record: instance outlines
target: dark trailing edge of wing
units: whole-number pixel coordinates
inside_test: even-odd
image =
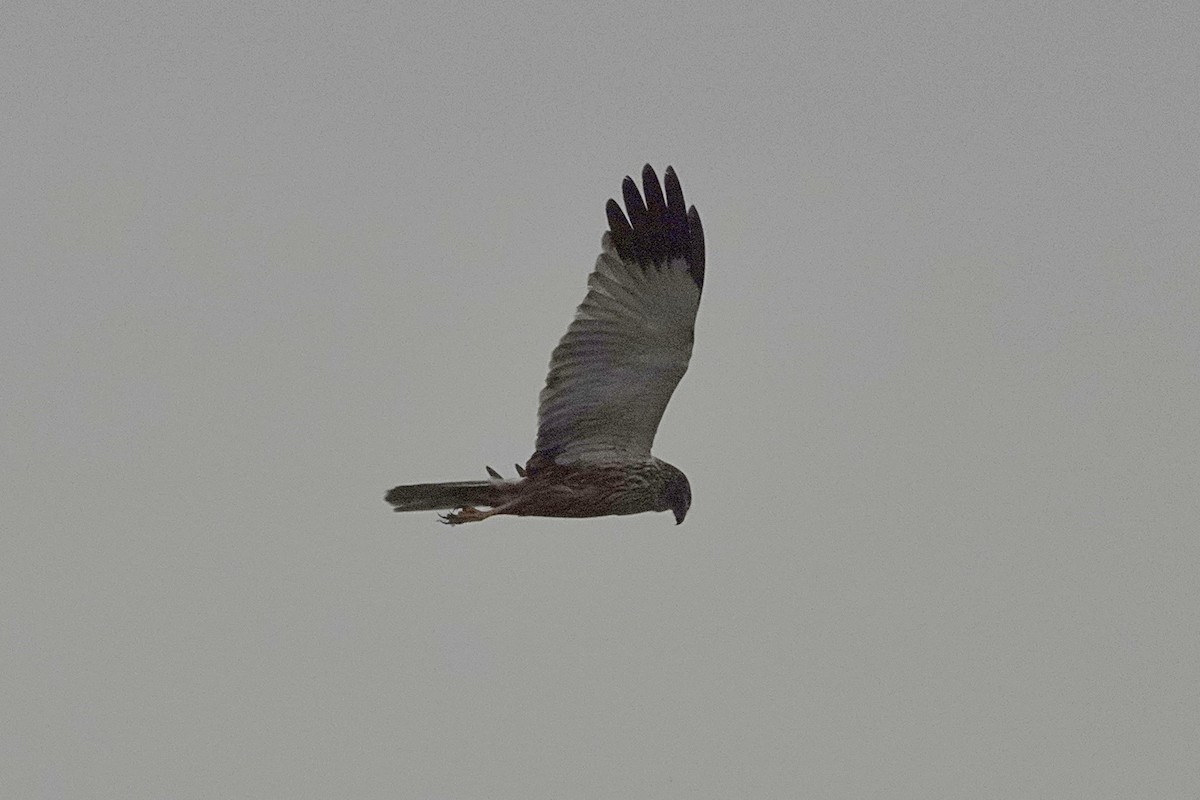
[[[665,195],[653,168],[647,163],[642,172],[644,200],[632,178],[626,177],[622,186],[627,216],[615,200],[609,199],[606,208],[612,243],[620,257],[624,260],[645,265],[661,265],[674,258],[683,258],[688,265],[688,271],[699,288],[703,287],[705,265],[704,240],[700,218],[694,206],[687,210],[679,181],[672,167],[668,166],[664,175]]]

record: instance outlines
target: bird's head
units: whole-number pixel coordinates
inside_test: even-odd
[[[684,473],[677,468],[665,462],[660,462],[664,470],[666,482],[659,500],[659,510],[671,510],[675,517],[677,525],[682,523],[690,507],[692,495],[689,481]]]

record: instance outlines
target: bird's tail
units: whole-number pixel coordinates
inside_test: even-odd
[[[453,509],[463,507],[483,506],[494,507],[502,502],[513,483],[485,480],[396,486],[387,493],[385,500],[394,506],[396,511],[420,511]]]

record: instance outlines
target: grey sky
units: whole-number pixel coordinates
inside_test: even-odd
[[[0,16],[0,261],[0,671],[0,795],[5,797],[820,798],[1173,798],[1200,795],[1200,539],[1200,15],[1191,4],[591,4],[169,6],[163,3],[8,4]],[[529,457],[546,361],[582,296],[604,225],[603,202],[646,162],[674,166],[708,234],[708,272],[694,358],[661,426],[655,451],[688,472],[696,498],[682,528],[666,514],[579,521],[504,519],[450,531],[431,514],[393,515],[381,497],[394,483],[475,478]]]

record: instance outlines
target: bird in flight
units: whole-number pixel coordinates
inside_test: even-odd
[[[397,511],[450,510],[440,519],[450,525],[481,521],[497,514],[578,518],[672,510],[677,524],[682,523],[691,503],[690,483],[682,471],[650,454],[656,431],[671,395],[687,369],[693,346],[694,323],[704,281],[705,257],[702,223],[694,206],[687,209],[675,170],[667,167],[662,185],[649,163],[642,170],[642,193],[630,176],[622,184],[625,211],[611,198],[606,207],[609,230],[602,235],[602,251],[589,278],[587,293],[567,331],[553,351],[546,384],[540,393],[536,450],[514,480],[506,480],[488,466],[488,480],[395,486],[384,497]]]

